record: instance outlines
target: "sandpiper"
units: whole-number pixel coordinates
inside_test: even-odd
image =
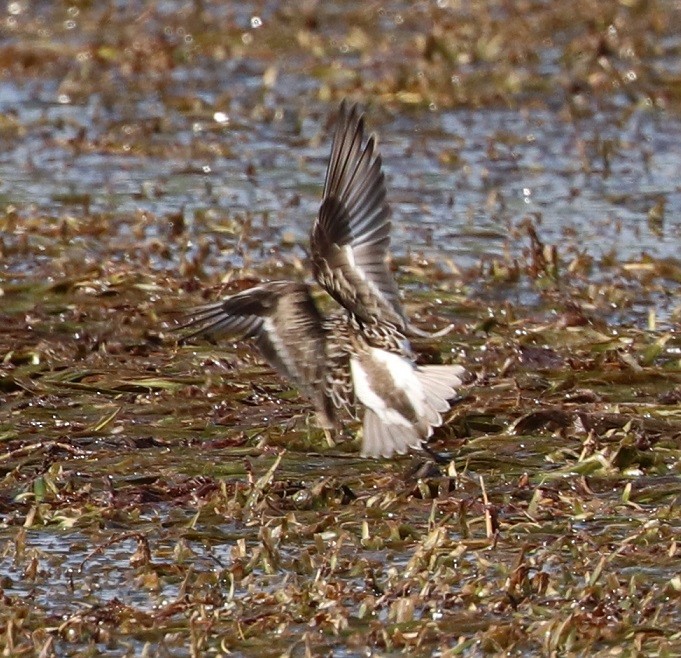
[[[357,106],[342,102],[334,134],[321,205],[310,235],[312,270],[315,278],[339,305],[338,310],[326,318],[317,308],[308,284],[288,281],[271,281],[191,311],[191,320],[180,327],[193,329],[184,337],[203,336],[253,339],[267,362],[311,399],[320,425],[331,442],[331,431],[339,428],[341,415],[348,413],[355,417],[363,412],[362,455],[373,457],[387,457],[423,447],[435,428],[441,424],[465,372],[460,365],[416,365],[408,337],[428,335],[411,324],[402,307],[397,286],[389,268],[390,214],[381,159],[374,134],[365,140],[364,119]]]

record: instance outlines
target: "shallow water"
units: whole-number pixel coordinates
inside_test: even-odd
[[[578,249],[598,259],[613,252],[624,262],[646,253],[656,258],[677,257],[680,233],[681,197],[678,187],[678,153],[681,147],[681,122],[675,117],[640,108],[622,122],[618,113],[601,113],[577,123],[567,123],[559,112],[540,109],[522,112],[487,108],[484,112],[461,109],[368,118],[370,126],[379,131],[394,216],[393,249],[398,256],[408,249],[421,252],[431,259],[451,258],[458,267],[470,267],[483,258],[503,257],[505,248],[517,252],[522,247],[508,239],[508,231],[529,214],[536,218],[545,242],[563,247],[565,254]],[[302,124],[302,134],[292,132],[284,116],[263,128],[239,116],[239,109],[226,109],[230,122],[225,128],[208,113],[200,118],[172,115],[152,137],[143,136],[142,150],[170,141],[186,146],[190,157],[135,155],[137,134],[122,144],[121,153],[96,152],[78,153],[69,143],[81,129],[91,137],[115,124],[130,125],[161,119],[163,109],[143,99],[127,99],[126,106],[102,109],[96,95],[83,104],[58,102],[58,89],[48,84],[20,86],[8,80],[0,82],[0,111],[13,113],[27,132],[21,139],[12,140],[0,158],[0,193],[7,204],[28,205],[48,215],[60,214],[69,198],[75,199],[69,212],[78,213],[83,198],[91,211],[123,215],[147,210],[161,217],[182,209],[191,224],[194,214],[210,207],[224,214],[250,213],[257,218],[267,213],[269,226],[275,230],[265,237],[264,250],[279,246],[282,231],[291,232],[297,242],[304,243],[319,202],[329,144],[322,127],[335,107],[319,103],[293,118]],[[205,102],[213,108],[228,82],[217,77],[201,80]],[[663,198],[666,218],[662,226],[650,226],[646,213]],[[606,170],[596,151],[604,141],[613,144]],[[231,156],[213,156],[208,146],[219,143]],[[455,153],[455,167],[439,163],[442,153]],[[255,166],[255,177],[246,175],[248,165]],[[190,154],[201,143],[201,157]]]
[[[364,8],[345,1],[292,7],[280,2],[164,2],[156,3],[8,3],[0,46],[0,454],[0,616],[16,620],[1,638],[47,656],[52,640],[61,655],[186,655],[188,648],[247,655],[386,655],[534,655],[632,648],[670,656],[678,645],[679,353],[681,115],[676,101],[681,45],[675,21],[656,19],[656,6],[616,2],[584,25],[546,3],[509,3],[401,2]],[[306,276],[307,233],[319,205],[334,114],[343,95],[367,107],[367,126],[378,135],[393,213],[392,243],[399,281],[420,322],[456,322],[456,331],[425,354],[459,360],[477,377],[435,440],[452,464],[417,478],[410,460],[362,461],[352,437],[329,451],[313,425],[308,405],[241,346],[178,345],[163,335],[173,313],[215,295],[223,280]],[[557,277],[532,270],[527,220],[546,247],[555,246],[560,263]],[[578,624],[585,638],[570,636],[566,619]],[[527,436],[512,429],[523,418]]]

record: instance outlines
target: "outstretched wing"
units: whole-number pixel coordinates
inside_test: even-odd
[[[310,236],[313,271],[316,278],[335,300],[365,323],[388,321],[402,330],[407,323],[399,298],[399,292],[387,262],[390,242],[390,224],[384,177],[374,135],[365,140],[363,117],[356,105],[349,107],[343,100],[333,139],[331,154],[326,176],[323,200]]]
[[[191,320],[177,329],[192,329],[184,338],[199,336],[242,338],[254,340],[267,362],[281,375],[287,378],[311,398],[319,415],[323,427],[334,427],[334,405],[327,393],[327,350],[328,332],[306,284],[284,281],[275,281],[258,286],[226,298],[219,302],[199,307],[190,312]]]

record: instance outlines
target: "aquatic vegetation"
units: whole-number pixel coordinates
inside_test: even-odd
[[[681,375],[678,156],[679,148],[678,9],[666,2],[394,3],[388,8],[350,3],[163,3],[143,7],[134,3],[8,3],[0,49],[0,131],[4,145],[0,176],[0,642],[6,655],[309,655],[374,653],[415,655],[677,655],[681,651],[679,557],[681,473]],[[182,310],[272,279],[305,277],[307,229],[317,210],[329,136],[328,115],[344,95],[363,101],[379,133],[396,224],[393,272],[405,292],[405,310],[418,326],[455,324],[449,337],[417,345],[430,363],[457,361],[477,376],[432,438],[443,464],[415,457],[373,462],[361,459],[353,437],[329,449],[306,401],[267,369],[248,346],[177,345],[165,329]]]

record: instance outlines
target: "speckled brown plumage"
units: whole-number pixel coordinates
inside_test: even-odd
[[[400,301],[398,289],[389,267],[390,222],[384,178],[374,136],[365,139],[363,118],[357,107],[342,103],[334,135],[321,206],[310,235],[312,272],[319,283],[342,308],[326,318],[320,313],[306,284],[284,281],[270,282],[194,310],[182,328],[191,329],[186,338],[199,335],[253,339],[268,363],[302,390],[314,404],[319,423],[326,431],[339,428],[341,413],[357,414],[357,406],[364,408],[363,455],[388,457],[421,446],[443,420],[441,414],[449,408],[448,400],[455,396],[464,370],[459,366],[416,366],[407,335],[425,335],[409,323]]]

